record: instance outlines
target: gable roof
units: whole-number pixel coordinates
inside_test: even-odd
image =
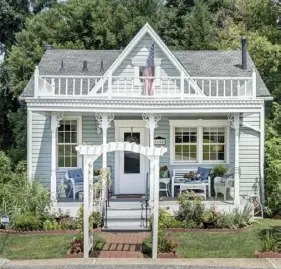
[[[104,75],[107,70],[115,61],[122,52],[121,50],[57,50],[47,50],[43,56],[39,64],[39,70],[41,75],[56,75],[60,74],[65,75],[79,75],[100,76]],[[252,75],[252,70],[255,66],[249,54],[248,53],[247,61],[248,69],[246,70],[241,69],[241,51],[237,50],[238,51],[172,51],[173,54],[188,73],[192,76],[211,76],[244,77],[248,77]],[[257,96],[262,97],[270,96],[270,94],[257,70]],[[23,91],[21,97],[34,97],[34,79],[32,77]],[[88,65],[88,71],[82,71],[82,67],[83,61],[87,61]],[[62,59],[64,62],[64,70],[62,73],[60,70]],[[101,61],[103,61],[103,70],[101,70]]]

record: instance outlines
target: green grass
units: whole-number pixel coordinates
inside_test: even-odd
[[[36,259],[59,258],[65,258],[70,243],[74,236],[73,234],[62,234],[60,235],[0,235],[0,258],[15,259]],[[102,242],[99,241],[96,248],[98,249],[102,247]]]
[[[180,257],[185,258],[251,258],[256,250],[261,250],[262,247],[261,232],[266,229],[272,228],[281,227],[281,223],[280,220],[264,219],[255,224],[253,228],[234,233],[222,233],[198,232],[190,232],[186,233],[180,232],[173,234],[174,238],[178,240],[180,245],[177,251]]]

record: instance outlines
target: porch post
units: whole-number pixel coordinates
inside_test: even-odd
[[[28,177],[29,181],[33,180],[32,179],[32,110],[29,108],[27,108],[27,159]]]
[[[57,200],[57,184],[56,180],[57,160],[57,129],[59,126],[59,121],[62,119],[63,115],[52,112],[51,115],[51,130],[52,136],[51,134],[52,140],[52,144],[51,148],[52,153],[51,164],[51,195],[53,202],[56,202]]]
[[[150,133],[149,145],[150,147],[154,147],[154,131],[158,126],[157,122],[161,119],[161,115],[159,114],[148,114],[144,113],[142,116],[146,123],[146,128],[148,128]],[[149,179],[150,177],[149,184],[149,199],[150,205],[153,201],[154,197],[154,190],[153,192],[154,186],[153,181],[154,177],[154,173],[155,169],[153,162],[150,161],[150,168],[149,175],[150,173]]]
[[[88,258],[89,256],[89,163],[88,159],[86,155],[84,155],[83,173],[84,177],[84,188],[83,192],[84,200],[84,209],[83,215],[84,213],[83,220],[83,244],[84,254],[84,258]]]
[[[151,163],[153,164],[155,169],[154,178],[154,198],[153,217],[153,242],[152,257],[153,259],[157,259],[158,249],[158,227],[159,207],[159,156],[154,156],[154,161]]]
[[[102,129],[103,139],[103,144],[104,146],[107,142],[107,129],[111,127],[110,121],[111,122],[114,118],[114,114],[112,113],[96,113],[95,117],[98,122],[98,127]],[[102,167],[105,168],[107,167],[107,154],[104,147],[103,149],[103,156]]]
[[[234,203],[235,205],[239,205],[240,203],[240,184],[239,165],[239,146],[240,120],[240,114],[238,113],[234,113],[234,116],[229,116],[229,118],[231,126],[235,131],[235,165],[234,184],[234,193],[235,191],[234,198]]]

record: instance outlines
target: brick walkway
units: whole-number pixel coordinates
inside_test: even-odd
[[[149,233],[145,232],[140,233],[100,233],[101,237],[103,237],[106,243],[101,251],[95,252],[94,256],[101,258],[142,258],[144,257],[141,251],[142,244],[143,240],[149,236]]]

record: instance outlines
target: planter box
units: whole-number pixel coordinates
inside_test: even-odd
[[[167,252],[169,253],[158,253],[158,258],[178,258],[179,257],[177,253],[175,252],[176,253],[172,252]]]
[[[255,255],[256,258],[281,258],[281,252],[262,252],[256,251],[254,255]]]

